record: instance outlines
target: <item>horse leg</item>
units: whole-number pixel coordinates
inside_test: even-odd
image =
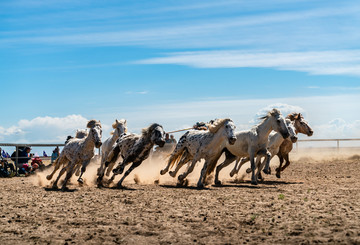
[[[75,170],[74,168],[76,167],[76,163],[71,163],[67,166],[66,170],[66,174],[63,184],[61,188],[62,191],[66,191],[67,189],[67,187],[66,186],[68,181],[69,181],[73,174]]]
[[[183,166],[188,162],[191,160],[191,156],[188,155],[190,154],[187,154],[183,156],[177,165],[175,170],[174,171],[170,171],[169,174],[170,176],[174,178],[178,172],[181,168]]]
[[[279,152],[277,155],[279,159],[280,163],[279,167],[276,169],[276,176],[277,178],[281,178],[281,173],[282,165],[284,161],[284,159],[281,153]]]
[[[265,157],[265,161],[266,161],[264,170],[262,171],[266,174],[271,174],[270,166],[269,166],[270,164],[271,154],[266,148]]]
[[[122,187],[122,183],[126,177],[130,174],[132,170],[139,166],[142,162],[143,161],[137,161],[139,162],[134,162],[130,167],[124,174],[122,178],[120,180],[117,185],[118,188],[121,188]]]
[[[64,159],[64,157],[59,157],[55,160],[54,165],[54,170],[48,175],[46,177],[47,180],[51,180],[53,176],[63,163],[66,159]]]
[[[259,184],[257,182],[256,174],[255,176],[256,165],[254,157],[255,157],[255,151],[251,150],[249,154],[249,155],[251,166],[252,175],[251,180],[251,184],[255,185]]]
[[[204,181],[206,174],[209,161],[207,160],[206,160],[201,171],[201,174],[197,184],[197,188],[201,189],[204,188]]]
[[[221,185],[221,181],[219,181],[219,173],[221,170],[223,168],[227,166],[233,162],[233,161],[237,159],[237,157],[235,156],[226,156],[226,157],[225,161],[216,167],[215,180],[214,179],[215,185]]]
[[[182,185],[184,181],[185,178],[193,171],[197,161],[198,161],[198,158],[194,158],[191,163],[187,170],[182,174],[178,176],[179,185],[180,184]]]
[[[281,168],[281,171],[283,171],[290,165],[289,154],[288,153],[284,155],[284,157],[286,161],[285,165]]]
[[[183,150],[182,146],[181,148],[175,148],[175,149],[171,155],[168,161],[168,163],[166,167],[160,171],[160,174],[163,175],[168,172],[170,168],[175,162],[179,155],[180,154],[182,154]]]
[[[120,148],[119,145],[114,146],[112,149],[109,153],[104,163],[104,170],[98,174],[98,176],[97,180],[98,186],[101,186],[102,184],[102,180],[104,176],[104,173],[106,169],[109,165],[111,163],[115,163],[120,152]],[[114,177],[115,179],[115,176],[111,176]]]
[[[61,177],[66,171],[67,166],[64,166],[59,173],[58,176],[54,182],[52,186],[53,189],[58,189],[58,188],[57,184]]]
[[[116,163],[116,161],[112,161],[114,162],[110,162],[107,167],[106,174],[106,176],[109,176],[111,173]]]
[[[86,160],[88,161],[84,161],[81,168],[81,172],[79,177],[77,181],[81,184],[83,184],[83,181],[82,176],[85,171],[86,171],[86,167],[89,165],[90,161],[91,160]]]

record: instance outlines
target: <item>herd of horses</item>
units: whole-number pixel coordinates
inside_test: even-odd
[[[178,176],[178,184],[183,185],[188,175],[193,171],[195,166],[200,160],[205,159],[197,184],[197,188],[203,188],[206,178],[215,171],[215,185],[221,185],[219,174],[221,169],[236,161],[234,168],[229,174],[233,177],[248,160],[251,164],[251,168],[247,169],[247,173],[251,173],[251,183],[256,185],[259,179],[263,181],[261,170],[266,174],[271,174],[270,161],[276,154],[280,160],[280,165],[276,170],[276,175],[279,179],[283,170],[290,164],[289,155],[298,133],[305,134],[310,137],[314,132],[300,113],[291,113],[284,118],[278,109],[273,109],[261,118],[261,122],[248,130],[236,132],[236,127],[233,121],[228,118],[211,120],[205,130],[190,130],[182,135],[168,159],[166,167],[160,171],[161,176],[169,172],[170,176],[175,177],[180,169],[187,164],[187,170]],[[97,172],[97,187],[109,186],[118,174],[124,174],[116,186],[120,189],[125,178],[149,156],[154,146],[164,147],[165,141],[165,131],[160,124],[155,123],[142,130],[141,134],[127,133],[127,121],[123,119],[112,124],[113,130],[111,137],[102,143],[102,130],[100,121],[90,120],[87,125],[88,131],[78,131],[76,136],[66,143],[60,155],[54,163],[54,169],[46,178],[51,180],[56,171],[61,169],[56,179],[52,184],[52,188],[57,189],[61,176],[66,173],[66,176],[62,184],[61,190],[67,190],[67,183],[75,172],[78,177],[78,182],[83,183],[82,176],[94,155],[94,147],[101,148],[101,164]],[[222,154],[227,158],[217,166],[218,161]],[[124,173],[125,167],[130,164],[132,165]],[[122,161],[115,167],[121,156]],[[174,171],[169,170],[175,166]],[[104,179],[105,175],[110,178]],[[284,158],[286,162],[283,167]]]

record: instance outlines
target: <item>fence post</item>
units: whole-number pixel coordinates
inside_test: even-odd
[[[15,153],[15,159],[16,159],[15,164],[16,174],[18,171],[18,149],[19,151],[18,146],[16,146]]]

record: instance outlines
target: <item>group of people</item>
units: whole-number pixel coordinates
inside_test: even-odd
[[[10,157],[13,162],[8,162],[6,158],[5,158],[0,155],[0,177],[5,177],[22,176],[26,177],[33,173],[39,169],[44,169],[45,166],[42,160],[39,156],[35,156],[31,153],[31,147],[26,146],[24,147],[18,147],[18,151],[15,150]],[[51,162],[55,161],[58,156],[59,156],[60,152],[59,147],[56,147],[53,151],[51,158]],[[1,153],[1,147],[0,150]]]

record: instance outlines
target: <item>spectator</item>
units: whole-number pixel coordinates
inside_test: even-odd
[[[60,153],[59,147],[56,147],[53,151],[51,157],[51,164],[59,157]]]
[[[166,133],[165,136],[165,143],[171,143],[171,141],[168,133]]]
[[[33,170],[31,166],[27,163],[25,163],[20,167],[22,168],[19,168],[18,172],[20,176],[24,175],[26,177],[30,175],[30,174]]]
[[[19,164],[23,164],[28,162],[31,158],[30,156],[29,158],[29,154],[31,150],[31,148],[27,146],[28,147],[19,147],[18,150],[18,159],[16,159],[16,151],[11,155],[11,159],[14,163],[18,165]]]
[[[170,143],[175,144],[177,144],[177,142],[175,138],[174,139],[174,135],[170,135]]]

